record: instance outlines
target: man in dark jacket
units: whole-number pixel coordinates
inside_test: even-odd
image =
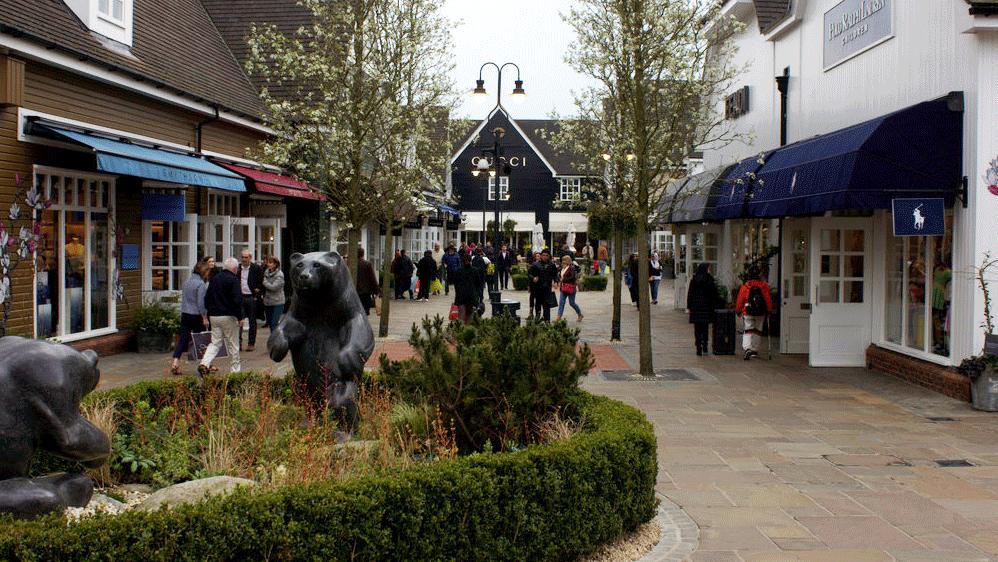
[[[415,268],[410,258],[406,255],[406,251],[403,249],[399,251],[399,257],[393,262],[392,271],[395,281],[395,287],[396,299],[400,299],[404,298],[405,292],[409,291],[409,300],[416,298],[411,289],[412,277]]]
[[[240,254],[241,258],[238,274],[240,278],[242,317],[246,319],[249,323],[247,352],[254,351],[257,333],[256,308],[258,299],[262,299],[263,291],[263,268],[252,260],[252,255],[248,249],[244,249]]]
[[[369,315],[369,310],[375,306],[375,300],[380,294],[380,287],[378,281],[377,276],[371,263],[365,259],[365,250],[362,248],[358,248],[358,278],[356,288],[358,295],[365,310],[365,314]]]
[[[465,254],[462,258],[461,265],[451,277],[455,290],[455,296],[454,305],[459,306],[458,319],[464,323],[470,322],[473,315],[478,310],[481,303],[480,298],[480,288],[483,282],[479,270],[473,267],[471,258],[469,254]]]
[[[445,294],[449,296],[450,287],[452,283],[452,276],[460,268],[461,262],[461,258],[453,245],[450,245],[441,260],[446,270],[444,277]]]
[[[203,378],[210,372],[211,364],[224,344],[230,359],[230,369],[233,373],[241,371],[239,340],[239,335],[242,329],[243,311],[239,261],[231,257],[224,260],[222,271],[212,277],[205,294],[205,306],[211,326],[211,342],[207,348],[198,369],[199,375]]]
[[[482,302],[484,302],[484,290],[485,290],[487,275],[486,277],[487,263],[484,254],[483,248],[479,246],[474,249],[474,256],[472,260],[472,266],[479,271],[479,275],[481,279],[480,290],[480,294],[482,298]]]
[[[701,356],[708,353],[709,325],[713,322],[715,310],[719,305],[718,290],[714,279],[709,272],[709,265],[705,263],[700,263],[697,268],[696,272],[689,284],[687,296],[687,308],[689,312],[689,323],[694,325],[695,344],[697,356]]]
[[[508,249],[507,244],[502,244],[500,250],[495,257],[496,268],[499,278],[500,288],[507,291],[510,277],[510,268],[515,264],[515,259]]]
[[[430,286],[436,278],[437,272],[437,265],[432,256],[432,250],[426,250],[423,256],[417,264],[416,272],[419,282],[418,301],[427,301],[430,293]]]
[[[544,249],[540,254],[539,259],[531,265],[528,271],[528,275],[531,281],[531,294],[533,305],[532,314],[538,318],[543,317],[544,321],[550,321],[550,312],[552,296],[552,284],[558,279],[558,270],[551,262],[549,249]]]

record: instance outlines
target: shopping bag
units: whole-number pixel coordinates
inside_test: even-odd
[[[459,317],[459,306],[455,304],[452,304],[450,309],[449,318],[450,321],[457,321]]]
[[[558,302],[557,298],[553,292],[548,292],[546,298],[545,306],[548,308],[554,308],[558,306]]]
[[[431,283],[430,292],[434,293],[438,293],[443,290],[443,286],[440,280],[436,279]]]
[[[188,358],[193,361],[200,361],[203,357],[206,349],[211,342],[211,331],[206,331],[192,334],[192,339],[188,349]],[[227,356],[227,351],[224,345],[222,345],[216,358]]]

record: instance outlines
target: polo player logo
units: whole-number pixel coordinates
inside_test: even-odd
[[[921,210],[923,205],[919,205],[919,206],[915,208],[913,212],[914,224],[914,230],[923,230],[925,223],[925,217]]]

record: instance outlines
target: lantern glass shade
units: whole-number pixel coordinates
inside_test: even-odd
[[[478,177],[480,174],[481,173],[479,169],[476,168],[471,171],[471,172],[474,177]]]
[[[487,92],[484,86],[484,80],[480,79],[476,81],[476,86],[472,92],[475,97],[481,98],[487,96]]]

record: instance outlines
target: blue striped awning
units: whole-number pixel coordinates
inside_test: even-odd
[[[237,192],[246,192],[245,181],[243,177],[211,162],[195,156],[167,150],[137,145],[39,123],[32,123],[31,134],[39,134],[85,146],[93,150],[96,156],[97,167],[99,171],[173,183],[214,188]]]

